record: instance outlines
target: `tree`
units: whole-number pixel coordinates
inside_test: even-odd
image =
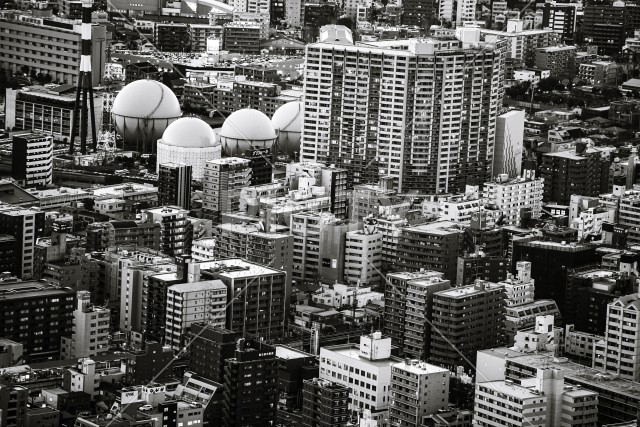
[[[557,89],[556,88],[560,82],[559,78],[553,77],[547,77],[549,78],[541,79],[537,86],[538,89],[544,92],[553,91],[551,90]]]

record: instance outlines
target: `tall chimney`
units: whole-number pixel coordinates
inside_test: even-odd
[[[91,35],[92,25],[92,0],[82,0],[81,48],[81,56],[77,84],[76,96],[72,118],[72,127],[69,153],[73,155],[75,138],[78,134],[77,123],[78,114],[80,114],[80,152],[86,155],[87,147],[88,127],[89,115],[91,119],[93,149],[96,150],[97,142],[93,90],[91,65],[92,47],[92,39]],[[87,106],[87,97],[89,104]]]

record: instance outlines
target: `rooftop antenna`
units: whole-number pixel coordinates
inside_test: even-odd
[[[91,116],[93,150],[95,150],[97,142],[95,116],[91,66],[92,42],[91,38],[92,20],[92,0],[82,0],[81,48],[81,55],[77,85],[76,96],[72,118],[72,125],[69,154],[73,154],[75,138],[78,133],[78,122],[77,118],[80,114],[80,152],[85,155],[87,151],[88,121]],[[87,105],[87,97],[89,101],[89,105]]]

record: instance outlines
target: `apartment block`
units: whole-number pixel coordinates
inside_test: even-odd
[[[161,227],[160,232],[160,250],[166,254],[173,257],[190,254],[192,239],[192,226],[188,218],[189,211],[176,206],[163,206],[143,211],[142,218],[145,223],[159,223]]]
[[[73,313],[73,331],[71,336],[62,338],[62,359],[83,358],[89,358],[107,353],[109,346],[110,318],[110,310],[106,308],[92,305],[90,299],[90,293],[86,291],[78,291],[77,296],[76,310]]]
[[[226,158],[209,161],[205,164],[205,169],[203,183],[203,214],[209,219],[220,222],[222,213],[239,210],[240,190],[249,185],[251,174],[250,160],[233,157]]]
[[[327,380],[316,378],[304,381],[303,390],[302,421],[302,426],[307,427],[339,427],[345,424],[348,418],[348,400],[349,390],[346,386]]]
[[[604,341],[595,343],[593,363],[593,368],[613,373],[621,378],[636,381],[640,381],[640,296],[636,294],[624,296],[609,304],[607,308],[607,322]]]
[[[415,360],[405,359],[405,361],[393,365],[391,371],[391,402],[389,410],[389,421],[391,426],[420,426],[425,416],[435,414],[448,408],[449,392],[449,373],[448,369]]]
[[[333,164],[348,170],[349,186],[377,182],[382,175],[396,179],[399,192],[414,190],[430,193],[463,191],[466,185],[481,185],[490,179],[493,160],[497,114],[503,94],[504,62],[504,40],[489,45],[480,42],[480,30],[467,32],[465,43],[453,38],[430,38],[422,40],[401,40],[391,47],[382,42],[378,44],[354,45],[348,29],[340,26],[327,26],[321,31],[320,42],[307,45],[304,96],[305,117],[302,134],[301,159]]]
[[[509,177],[505,175],[500,175],[493,181],[485,183],[484,189],[485,203],[494,205],[500,210],[502,219],[501,223],[505,225],[520,225],[523,218],[539,218],[542,211],[542,203],[544,191],[545,181],[535,177],[534,171],[525,171],[522,177]]]
[[[191,192],[192,166],[190,165],[171,163],[159,164],[158,179],[158,203],[161,205],[168,205],[177,206],[183,209],[189,210],[191,203]]]
[[[344,276],[346,280],[352,283],[359,283],[363,286],[370,286],[379,283],[382,279],[381,271],[382,243],[382,233],[374,231],[374,225],[369,226],[365,225],[365,230],[350,231],[346,233],[345,242],[344,271]]]
[[[187,332],[190,325],[196,322],[207,322],[214,326],[225,327],[227,295],[227,286],[219,280],[212,280],[193,283],[178,284],[170,286],[167,291],[167,305],[165,331],[165,337],[164,341],[176,351],[180,351],[185,344]]]
[[[433,299],[430,362],[444,366],[450,367],[471,365],[478,350],[500,346],[504,340],[504,311],[505,303],[503,286],[495,283],[478,281],[474,285],[450,289],[434,293]]]
[[[26,134],[14,135],[12,149],[12,177],[23,187],[44,187],[53,183],[53,138],[44,134],[32,133]]]

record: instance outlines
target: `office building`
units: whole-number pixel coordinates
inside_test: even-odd
[[[434,414],[448,408],[449,384],[449,373],[448,369],[433,365],[413,359],[405,359],[405,361],[392,365],[391,374],[391,403],[389,409],[389,421],[391,426],[420,426],[425,416]]]
[[[395,44],[393,49],[384,45],[354,45],[349,30],[340,26],[323,27],[319,43],[307,45],[304,104],[305,118],[302,134],[301,159],[332,164],[347,169],[349,186],[377,182],[382,175],[396,179],[399,193],[414,190],[430,193],[449,192],[463,192],[466,185],[481,185],[490,179],[493,163],[497,113],[502,100],[504,71],[504,41],[498,41],[493,45],[481,43],[478,29],[465,31],[465,42],[450,38],[431,38],[419,41],[409,40]]]
[[[0,15],[0,31],[2,35],[0,51],[0,68],[13,75],[17,73],[35,74],[40,73],[51,76],[54,82],[73,84],[77,83],[81,52],[81,24],[77,21],[63,19],[51,16],[47,17],[34,16],[11,10],[4,10]],[[91,26],[91,67],[93,79],[92,86],[100,86],[103,81],[109,34],[105,25],[96,24]]]
[[[556,303],[552,300],[546,300],[545,299],[522,303],[517,305],[508,305],[505,309],[505,342],[509,345],[513,343],[517,332],[534,326],[536,317],[540,315],[549,315],[553,316],[557,325],[561,325],[561,315]]]
[[[28,133],[29,134],[13,135],[12,158],[12,177],[23,187],[44,187],[53,183],[53,138],[44,134]]]
[[[455,281],[457,266],[457,257],[463,243],[463,231],[451,221],[439,221],[430,223],[405,227],[401,229],[398,241],[397,258],[395,266],[398,270],[415,271],[426,269],[443,272],[445,279]],[[429,251],[425,251],[422,247],[429,247]]]
[[[154,208],[143,211],[142,218],[145,223],[159,223],[161,227],[160,236],[160,250],[166,254],[173,257],[190,254],[191,250],[192,236],[192,226],[187,217],[190,212],[177,206],[161,206],[163,207]]]
[[[44,282],[29,281],[25,282],[12,282],[0,283],[0,324],[3,328],[2,336],[23,345],[25,363],[59,359],[60,355],[62,337],[71,335],[73,322],[74,294],[71,290],[49,286]]]
[[[53,137],[55,142],[66,142],[70,140],[73,121],[80,122],[80,115],[74,117],[75,87],[70,85],[63,85],[51,88],[39,86],[30,86],[20,89],[7,89],[5,103],[5,128],[12,130],[25,130],[31,132],[42,132]],[[102,121],[103,103],[102,94],[94,93],[94,112],[96,119],[96,127],[100,128]]]
[[[456,284],[465,286],[473,284],[477,280],[481,280],[493,282],[498,282],[507,278],[510,266],[508,261],[505,257],[487,256],[484,252],[480,252],[458,257]]]
[[[472,366],[476,351],[501,345],[504,340],[504,313],[505,301],[504,286],[488,282],[477,282],[473,285],[464,287],[458,287],[434,293],[433,299],[430,362],[448,367],[463,366]]]
[[[309,379],[304,381],[303,392],[302,419],[302,426],[307,427],[339,427],[345,424],[348,418],[348,401],[349,389],[345,386],[331,381],[318,378]]]
[[[215,327],[224,327],[225,323],[227,299],[227,286],[219,280],[210,280],[192,283],[174,284],[167,289],[167,306],[165,332],[165,337],[164,341],[176,351],[181,351],[186,342],[188,328],[195,322],[206,322]]]
[[[204,322],[193,322],[190,327],[187,339],[191,344],[189,350],[189,368],[196,374],[210,379],[221,384],[224,380],[224,367],[227,360],[235,356],[236,340],[240,338],[241,334],[227,329],[216,327]]]
[[[201,24],[190,24],[191,38],[191,52],[207,52],[208,40],[212,39],[220,41],[223,39],[223,26],[219,25]]]
[[[584,43],[597,47],[597,53],[601,55],[610,55],[618,53],[623,46],[625,38],[633,35],[634,26],[630,24],[631,34],[626,31],[627,14],[631,15],[634,12],[632,8],[634,5],[628,9],[625,5],[615,2],[599,2],[585,5],[583,13],[583,21]]]
[[[62,359],[83,358],[91,358],[106,353],[109,347],[110,319],[111,314],[109,309],[102,307],[92,305],[90,299],[90,293],[87,291],[78,291],[77,296],[76,309],[73,313],[73,331],[71,336],[62,338]]]
[[[568,287],[574,291],[574,301],[563,314],[564,324],[574,324],[578,331],[599,335],[604,335],[606,330],[608,305],[622,296],[631,294],[637,291],[635,277],[626,273],[605,268],[592,268],[584,267],[568,275]],[[621,262],[629,255],[623,254]]]
[[[191,165],[171,163],[159,164],[158,183],[158,203],[163,206],[168,205],[177,206],[186,210],[190,210],[191,200]]]
[[[391,373],[392,365],[402,361],[391,355],[391,339],[382,337],[380,331],[361,337],[359,346],[355,344],[347,344],[321,347],[320,354],[320,378],[338,383],[349,388],[349,403],[348,410],[353,411],[362,411],[367,410],[371,412],[371,418],[380,422],[388,417],[388,411],[390,403]]]
[[[575,302],[575,293],[572,283],[568,279],[569,272],[580,267],[595,264],[597,260],[595,248],[587,244],[568,244],[564,242],[556,242],[537,239],[525,240],[514,240],[513,245],[512,262],[527,261],[531,263],[531,277],[535,282],[535,299],[551,299],[555,301],[559,310],[562,314],[569,313],[572,306]]]
[[[237,258],[203,263],[201,269],[203,279],[216,280],[222,281],[227,287],[228,305],[226,311],[226,327],[237,332],[241,332],[243,336],[256,336],[265,340],[276,339],[283,335],[286,316],[287,299],[290,292],[286,287],[286,273],[272,268],[252,263]]]
[[[13,236],[16,241],[16,260],[15,269],[12,273],[23,280],[33,278],[35,265],[35,245],[38,239],[44,235],[44,230],[45,212],[28,209],[23,209],[10,205],[5,205],[0,208],[0,233]]]
[[[640,378],[640,296],[636,293],[619,298],[607,306],[607,322],[604,341],[595,343],[593,365],[595,369],[613,373],[621,378],[638,382]]]
[[[227,360],[224,373],[224,380],[223,425],[234,427],[247,426],[258,427],[275,424],[278,395],[277,385],[278,367],[278,359],[275,354],[275,348],[257,340],[239,338],[235,352],[235,357]]]
[[[221,220],[221,214],[227,212],[239,210],[240,190],[249,185],[252,172],[250,165],[250,160],[234,157],[227,157],[221,159],[208,161],[205,165],[203,184],[203,213],[205,217],[219,223]]]
[[[174,358],[174,351],[168,346],[164,346],[158,342],[146,341],[138,345],[130,347],[123,353],[123,362],[125,374],[124,377],[125,382],[129,384],[148,384],[153,381],[161,382],[167,380],[173,376],[172,365]]]

